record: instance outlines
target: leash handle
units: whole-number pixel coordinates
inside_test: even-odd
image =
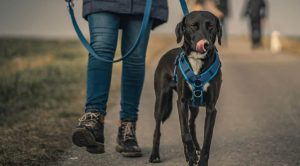
[[[88,41],[87,41],[79,27],[74,14],[74,8],[73,10],[74,5],[72,1],[70,0],[68,1],[67,2],[68,10],[70,15],[73,26],[77,35],[81,42],[91,55],[97,59],[104,62],[111,63],[116,63],[121,61],[130,56],[137,47],[140,42],[140,41],[148,26],[150,18],[152,4],[152,0],[146,0],[146,4],[144,14],[142,23],[140,31],[138,36],[135,42],[129,51],[124,55],[122,55],[122,57],[116,60],[110,60],[104,59],[104,58],[99,56],[90,45]]]
[[[181,7],[184,15],[185,17],[188,13],[189,15],[189,10],[187,6],[187,4],[185,0],[180,0]]]
[[[67,4],[68,9],[70,7],[74,7],[75,6],[74,1],[75,0],[65,0]]]

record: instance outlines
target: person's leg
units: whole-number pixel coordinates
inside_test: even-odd
[[[224,38],[224,42],[226,46],[228,43],[228,35],[227,22],[227,18],[223,18],[223,24],[222,22],[223,26]]]
[[[106,113],[106,104],[108,96],[110,85],[112,68],[112,64],[110,63],[100,61],[91,55],[89,55],[87,75],[87,97],[85,113],[79,121],[78,125],[74,131],[72,136],[72,140],[74,144],[80,147],[86,147],[86,150],[91,153],[104,153],[104,117]],[[120,24],[120,20],[118,15],[110,13],[103,12],[93,14],[88,17],[89,27],[90,28],[91,44],[97,54],[105,59],[112,60],[115,52],[118,35],[118,29]]]
[[[227,45],[228,41],[228,36],[227,27],[226,18],[221,18],[220,20],[222,25],[223,35],[223,41],[222,45],[224,42],[224,45]]]
[[[252,18],[250,21],[251,38],[252,46],[254,49],[255,45],[255,22]]]
[[[102,115],[106,115],[106,106],[109,94],[110,85],[111,81],[112,67],[112,63],[104,62],[97,59],[91,55],[89,55],[87,75],[87,92],[86,107],[85,111],[90,112],[99,111]],[[98,55],[108,60],[113,60],[117,43],[119,24],[120,26],[120,19],[118,15],[111,13],[103,12],[101,13],[91,14],[88,18],[90,32],[91,44],[97,54]]]
[[[152,21],[149,22],[148,27],[141,40],[137,48],[133,52],[130,56],[123,61],[122,72],[121,95],[121,109],[120,116],[121,120],[136,121],[138,117],[138,113],[139,109],[138,110],[139,103],[144,81],[145,69],[145,59],[149,36],[152,24]],[[123,55],[128,52],[128,51],[136,40],[138,36],[140,29],[142,21],[142,16],[135,16],[131,17],[127,17],[125,21],[123,19],[122,30],[123,28],[122,41],[122,53]]]
[[[257,42],[259,46],[262,46],[262,36],[261,23],[261,19],[258,19],[257,22],[257,33],[258,37],[257,38]]]
[[[253,47],[256,48],[260,46],[261,44],[261,30],[260,19],[253,19],[251,20],[252,30],[252,35]]]
[[[147,31],[143,35],[142,39],[138,46],[133,52],[130,56],[123,61],[122,77],[121,90],[121,110],[120,115],[121,123],[119,127],[117,139],[117,143],[116,150],[126,157],[137,157],[142,155],[140,147],[138,145],[136,135],[135,133],[136,129],[136,121],[138,117],[138,109],[139,103],[144,81],[145,67],[145,56],[149,37],[152,21],[148,25]],[[126,54],[136,40],[141,26],[142,20],[142,16],[123,16],[122,19],[122,24],[121,26],[123,30],[122,41],[122,55]]]

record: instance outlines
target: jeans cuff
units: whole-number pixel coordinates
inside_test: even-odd
[[[85,113],[90,112],[98,112],[104,116],[106,115],[106,112],[102,110],[100,110],[98,106],[93,105],[89,105],[85,107]]]
[[[121,118],[121,121],[124,122],[137,122],[137,118],[131,119],[125,118]]]
[[[138,120],[138,116],[136,115],[127,114],[122,111],[120,111],[120,119],[121,121],[130,122],[136,122]]]

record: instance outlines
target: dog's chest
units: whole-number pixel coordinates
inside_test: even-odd
[[[191,52],[189,56],[188,55],[188,60],[191,65],[192,68],[195,75],[198,75],[200,70],[202,67],[204,63],[204,62],[201,60],[205,58],[206,54],[205,52],[205,54],[201,54],[196,52]],[[209,86],[209,83],[207,83],[203,86],[203,90],[206,92]],[[189,84],[188,84],[190,89],[192,90],[192,86]]]

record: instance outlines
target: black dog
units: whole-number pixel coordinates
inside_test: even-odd
[[[218,18],[209,12],[205,11],[195,11],[184,17],[182,21],[177,25],[176,30],[177,43],[181,42],[181,41],[184,36],[184,42],[182,47],[173,49],[166,53],[161,59],[155,72],[155,81],[154,83],[156,99],[155,106],[155,114],[156,126],[154,134],[153,147],[151,156],[149,160],[150,162],[155,163],[160,162],[159,150],[160,138],[160,129],[161,123],[165,121],[170,116],[172,108],[172,100],[173,90],[177,91],[178,95],[177,104],[179,115],[182,140],[184,145],[184,150],[186,159],[190,166],[196,164],[203,166],[207,166],[208,162],[211,142],[216,115],[217,111],[215,107],[218,99],[222,81],[220,69],[216,70],[216,75],[207,83],[203,87],[205,101],[204,105],[206,108],[206,115],[204,129],[204,137],[202,149],[201,150],[196,138],[195,121],[198,114],[199,108],[191,105],[192,94],[191,85],[187,83],[180,69],[174,67],[177,56],[183,51],[190,66],[195,74],[201,73],[209,68],[214,62],[217,56],[214,44],[217,37],[219,45],[221,45],[222,29]],[[177,81],[174,81],[174,73],[177,73]],[[190,120],[189,118],[189,111],[190,109]]]

